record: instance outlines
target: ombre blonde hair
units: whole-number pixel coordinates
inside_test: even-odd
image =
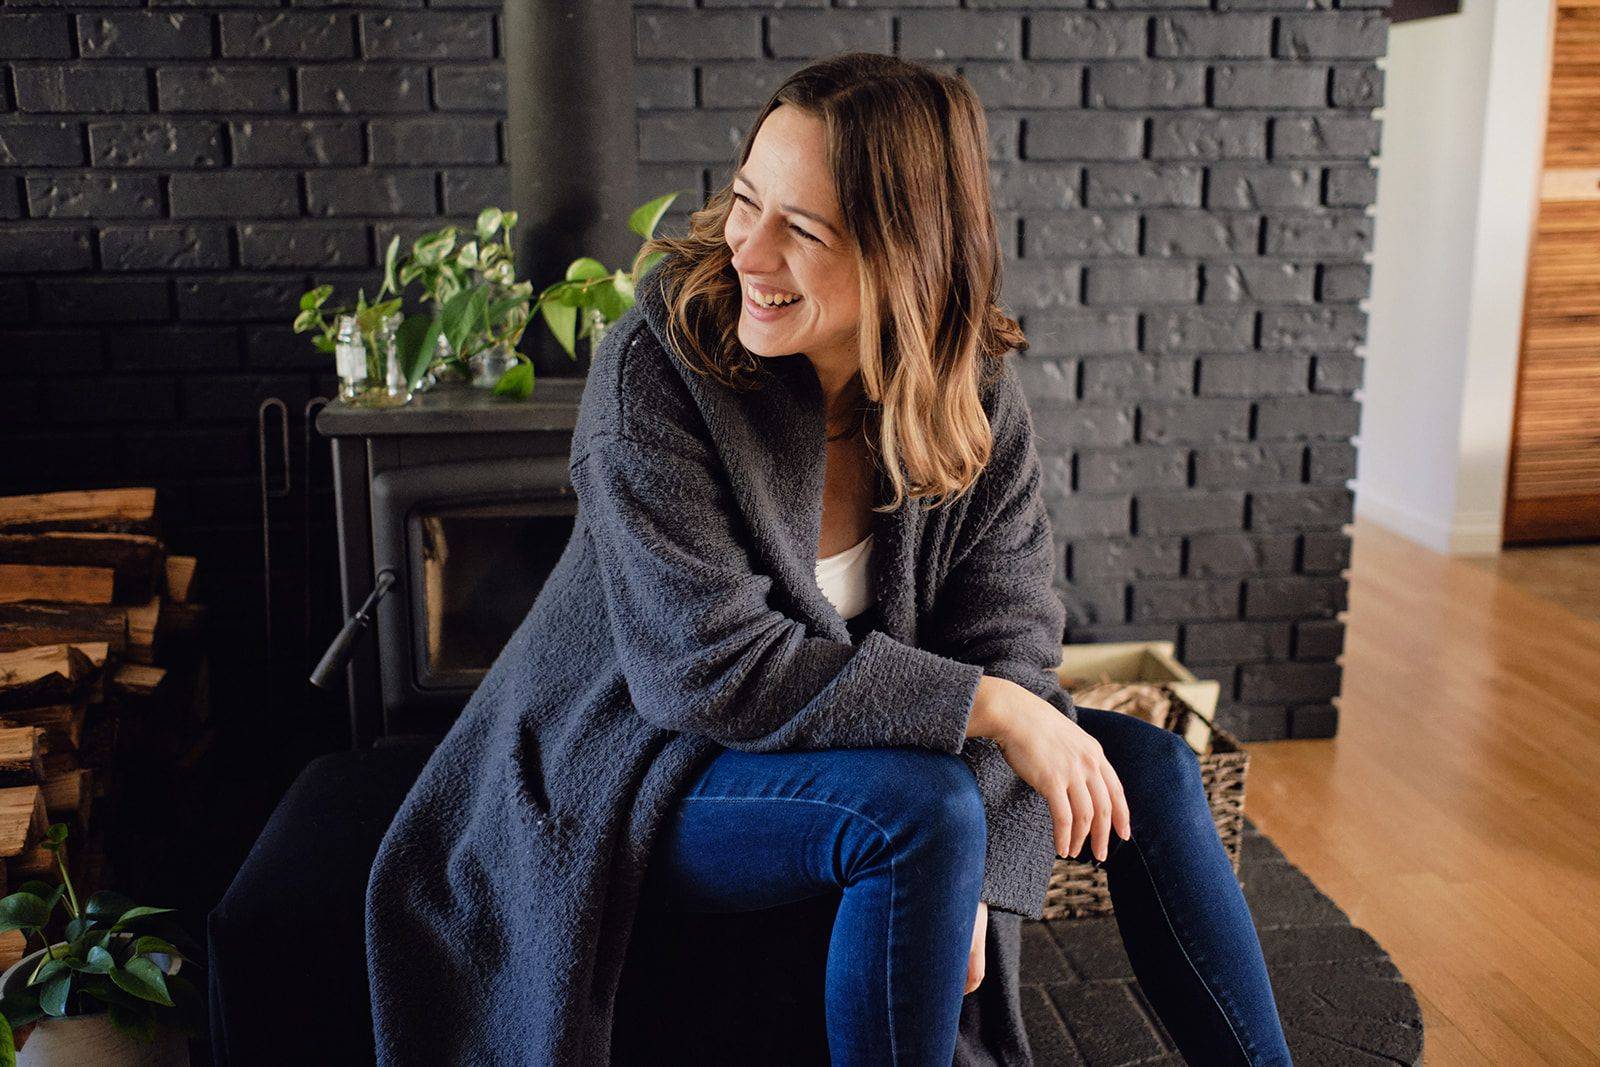
[[[762,121],[779,105],[790,105],[823,120],[828,140],[828,156],[844,224],[856,247],[863,325],[875,314],[879,328],[860,330],[860,378],[874,459],[887,474],[894,496],[880,511],[893,511],[906,499],[928,498],[935,507],[964,495],[990,460],[993,441],[979,390],[996,374],[1007,351],[1028,347],[1018,323],[1000,309],[1001,258],[990,201],[986,121],[980,101],[964,79],[891,56],[857,52],[833,56],[795,71],[779,86],[753,122],[738,153],[738,166],[745,164]],[[634,268],[655,251],[669,253],[660,263],[669,315],[669,346],[693,369],[735,389],[754,388],[760,362],[736,338],[742,295],[724,232],[734,202],[731,180],[691,216],[688,236],[653,238],[641,248]]]

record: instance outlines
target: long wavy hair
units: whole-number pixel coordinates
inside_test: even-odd
[[[874,458],[892,485],[892,500],[874,510],[893,511],[908,497],[940,506],[964,495],[990,460],[993,439],[979,393],[1008,351],[1028,347],[1018,323],[1000,309],[1001,258],[990,200],[986,121],[980,101],[964,79],[895,57],[853,51],[821,60],[794,72],[776,89],[742,140],[735,171],[746,162],[762,121],[781,104],[801,109],[825,123],[829,161],[843,219],[857,258],[863,326],[859,334],[863,421]],[[658,236],[641,247],[634,269],[653,252],[667,252],[659,267],[669,314],[669,345],[689,367],[735,389],[756,387],[760,360],[742,347],[736,335],[742,296],[724,231],[734,201],[731,178],[691,217],[687,236]]]

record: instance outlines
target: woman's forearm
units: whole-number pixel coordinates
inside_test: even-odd
[[[1009,724],[1012,704],[1008,698],[1007,687],[1015,687],[1015,683],[997,676],[985,674],[980,678],[969,717],[966,736],[1000,738]]]

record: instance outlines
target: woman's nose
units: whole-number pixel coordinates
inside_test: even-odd
[[[738,273],[777,274],[781,265],[781,256],[771,227],[764,225],[758,221],[745,227],[733,245],[732,265]]]

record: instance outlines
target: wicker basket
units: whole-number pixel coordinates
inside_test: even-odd
[[[1242,822],[1249,756],[1230,733],[1214,724],[1210,713],[1200,711],[1184,697],[1194,692],[1183,687],[1194,678],[1171,658],[1171,643],[1151,642],[1155,652],[1175,672],[1170,681],[1146,681],[1141,684],[1159,688],[1174,710],[1164,727],[1191,739],[1202,736],[1208,740],[1205,751],[1197,753],[1203,784],[1217,831],[1237,877],[1239,871]],[[1045,920],[1056,920],[1106,916],[1113,912],[1104,869],[1090,860],[1058,859],[1053,868],[1042,913]],[[1062,676],[1074,673],[1064,666]]]

